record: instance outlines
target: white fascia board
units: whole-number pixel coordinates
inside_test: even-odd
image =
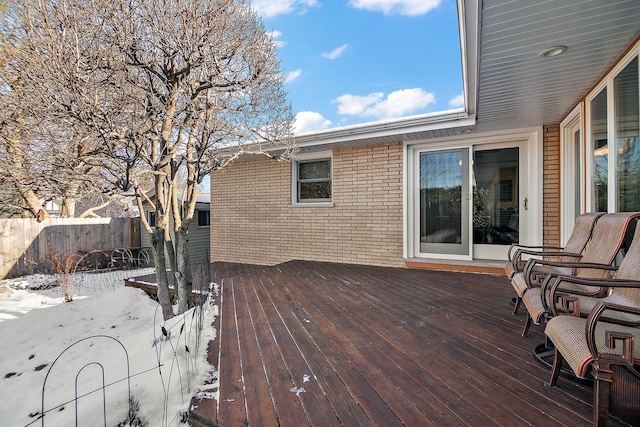
[[[466,111],[471,115],[476,114],[477,102],[477,96],[479,60],[479,44],[481,24],[480,26],[482,0],[457,0],[458,18],[462,72],[465,104]]]
[[[321,145],[328,145],[342,142],[384,137],[400,136],[405,134],[466,126],[471,126],[475,124],[475,117],[471,116],[463,109],[442,112],[410,117],[403,119],[375,122],[326,130],[302,135],[296,135],[295,138],[299,147],[305,147]]]

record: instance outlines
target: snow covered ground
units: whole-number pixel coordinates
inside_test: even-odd
[[[159,305],[140,290],[124,287],[124,278],[152,273],[153,269],[101,273],[88,273],[71,277],[69,282],[74,301],[66,303],[54,276],[34,275],[0,282],[0,427],[42,425],[41,415],[44,407],[44,425],[105,425],[116,426],[128,419],[129,395],[138,405],[137,418],[149,426],[178,426],[189,407],[191,396],[204,388],[205,381],[213,374],[206,360],[207,343],[216,336],[211,324],[218,310],[213,302],[204,305],[202,310],[193,309],[164,323]],[[197,332],[200,328],[203,332],[198,339]]]

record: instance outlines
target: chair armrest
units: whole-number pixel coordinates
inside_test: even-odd
[[[609,353],[602,353],[597,349],[596,332],[596,327],[606,311],[612,311],[640,316],[640,307],[634,306],[626,306],[615,304],[601,302],[596,305],[588,317],[585,329],[585,336],[589,350],[595,359],[606,362],[633,367],[634,361],[634,349],[633,347],[635,336],[628,332],[615,331],[616,327],[615,319],[607,318],[606,322],[607,326],[605,334],[605,343],[608,348],[614,349],[619,342],[622,346],[621,355]]]
[[[548,246],[543,250],[533,250],[520,248],[516,249],[514,253],[508,255],[509,259],[513,268],[516,273],[523,272],[529,259],[543,259],[541,257],[556,257],[565,256],[574,258],[578,258],[580,254],[571,253],[562,251],[560,247],[557,251],[555,247]],[[522,255],[529,255],[529,257],[523,260]]]
[[[517,253],[521,251],[534,252],[549,251],[553,250],[559,252],[563,250],[563,247],[558,246],[546,245],[524,245],[513,243],[509,247],[507,256],[508,260],[512,262],[519,257]],[[515,254],[512,256],[512,252]]]
[[[561,275],[554,278],[553,283],[545,281],[541,295],[543,299],[543,305],[547,309],[554,315],[558,315],[557,304],[562,304],[564,310],[571,303],[573,310],[568,313],[580,316],[579,307],[579,301],[574,301],[581,296],[596,298],[604,296],[602,290],[612,288],[640,288],[640,281],[634,280],[603,278],[584,278],[573,276],[563,276]],[[572,289],[562,288],[562,284],[570,284],[599,288],[598,292],[583,291],[576,289]],[[546,290],[548,290],[548,299],[547,294]]]
[[[554,261],[532,258],[527,260],[523,273],[528,287],[533,287],[535,286],[533,282],[535,278],[535,267],[540,265],[543,266],[568,267],[572,267],[576,266],[578,267],[588,265],[585,263],[574,262],[560,261]],[[568,256],[572,256],[577,258],[581,258],[582,254],[567,253],[563,253],[563,255]],[[592,268],[598,268],[597,266]]]
[[[580,254],[570,252],[566,252],[561,250],[544,250],[540,251],[524,249],[518,249],[514,252],[514,256],[513,260],[521,259],[522,255],[525,254],[535,256],[545,257],[556,256],[579,257],[582,255]]]
[[[598,269],[614,271],[618,268],[609,264],[593,263],[582,262],[564,261],[555,261],[547,260],[533,259],[528,261],[532,261],[533,266],[531,268],[535,267],[535,264],[560,267],[581,268]],[[583,255],[579,255],[580,257]]]

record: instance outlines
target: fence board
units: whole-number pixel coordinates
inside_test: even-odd
[[[139,228],[139,224],[134,224],[139,218],[48,218],[39,223],[34,219],[0,219],[0,279],[15,277],[27,274],[50,271],[48,260],[53,252],[63,257],[81,250],[108,249],[120,247],[140,246],[139,233],[131,232]]]

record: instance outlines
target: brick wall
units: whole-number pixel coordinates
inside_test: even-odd
[[[543,240],[544,244],[557,245],[560,243],[560,168],[560,134],[559,125],[545,125],[543,129]]]
[[[263,264],[275,264],[294,259],[316,260],[391,266],[403,266],[402,247],[402,143],[390,145],[333,151],[333,207],[291,207],[291,164],[267,159],[234,163],[230,168],[211,174],[212,207],[211,222],[211,261],[221,261]]]
[[[291,164],[266,159],[238,162],[229,168],[211,175],[211,260],[272,265],[294,259],[315,260],[393,266],[403,266],[402,229],[402,143],[390,145],[333,151],[333,207],[291,207]],[[560,240],[559,158],[560,146],[559,125],[546,125],[543,130],[543,243],[557,245]]]

